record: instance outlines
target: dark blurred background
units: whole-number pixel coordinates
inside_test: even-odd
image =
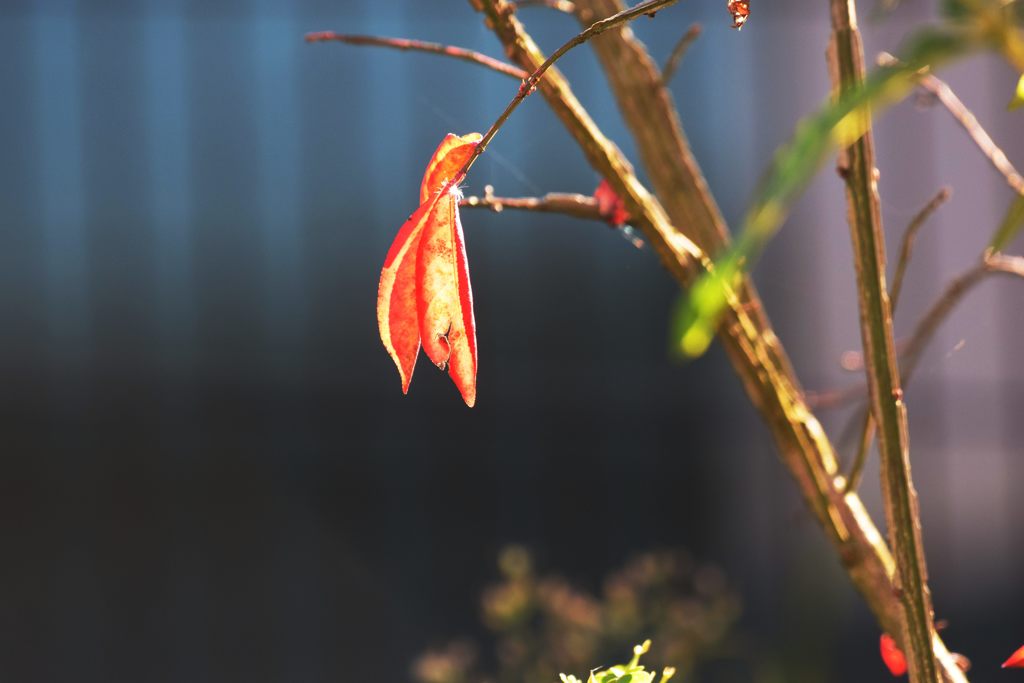
[[[743,652],[710,665],[699,681],[862,681],[888,678],[878,659],[876,627],[807,513],[720,349],[684,366],[668,358],[669,312],[678,292],[653,255],[605,227],[555,216],[464,213],[479,332],[479,405],[468,411],[449,380],[422,361],[407,398],[377,335],[374,312],[380,264],[399,225],[414,207],[421,170],[443,133],[485,130],[515,92],[516,82],[472,65],[430,56],[301,41],[306,31],[327,29],[451,42],[501,56],[497,42],[464,0],[116,1],[2,0],[0,18],[0,681],[406,681],[415,654],[457,635],[478,635],[479,591],[496,577],[497,550],[510,541],[530,546],[538,566],[597,591],[602,576],[638,551],[679,546],[721,569],[743,601]],[[1013,678],[996,668],[1024,639],[1021,529],[1024,518],[1022,284],[994,280],[980,286],[939,333],[908,392],[914,460],[937,615],[950,621],[946,641],[975,660],[975,681]],[[706,27],[673,83],[690,140],[726,217],[735,225],[774,149],[828,93],[826,2],[756,0],[747,29],[732,32],[723,2],[685,2],[635,26],[659,61],[693,20]],[[925,229],[909,274],[896,332],[904,335],[950,276],[972,264],[1011,199],[1010,191],[944,111],[906,103],[886,114],[877,128],[882,199],[891,240],[941,184],[953,185],[954,198]],[[838,367],[840,353],[860,346],[841,183],[825,171],[802,201],[756,271],[773,320],[809,389],[829,389],[858,381]],[[506,196],[592,190],[599,180],[541,99],[528,100],[466,181],[469,194],[489,183]],[[1017,77],[997,59],[977,57],[944,73],[1011,158],[1024,163],[1021,115],[1004,111]],[[632,156],[634,152],[591,52],[582,47],[561,64],[598,123]],[[933,2],[909,1],[883,22],[864,21],[869,54],[897,47],[902,36],[934,13]],[[570,17],[534,8],[521,14],[540,44],[550,51],[579,29]],[[865,476],[864,495],[879,519],[876,465]],[[837,434],[846,416],[827,414],[825,424]]]

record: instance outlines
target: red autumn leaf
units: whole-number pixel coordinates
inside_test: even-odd
[[[473,407],[476,395],[477,350],[471,288],[458,203],[458,173],[471,156],[482,136],[474,133],[463,137],[450,134],[444,138],[426,167],[420,191],[420,206],[401,227],[386,257],[379,284],[377,314],[381,340],[398,368],[404,394],[408,391],[421,343],[430,359],[440,368],[448,369],[466,404]]]
[[[730,0],[727,4],[727,11],[732,15],[733,23],[732,28],[741,29],[748,19],[750,13],[749,0]]]
[[[904,654],[896,644],[893,638],[887,634],[883,633],[880,639],[880,651],[883,661],[893,676],[903,676],[907,671],[907,662]]]
[[[1017,650],[1002,664],[1002,668],[1024,668],[1024,646],[1023,646]]]
[[[624,225],[630,218],[623,201],[611,187],[606,180],[602,179],[593,194],[594,198],[597,202],[599,212],[604,219],[610,224],[616,227]]]

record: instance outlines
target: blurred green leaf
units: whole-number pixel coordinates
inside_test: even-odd
[[[990,241],[989,248],[993,251],[1001,251],[1010,244],[1024,226],[1024,195],[1018,195],[1010,205],[999,227]]]
[[[742,272],[757,258],[785,220],[791,205],[835,148],[850,145],[869,130],[872,116],[905,96],[913,88],[918,70],[961,55],[981,42],[979,32],[961,30],[931,29],[918,34],[908,42],[901,62],[876,68],[861,84],[799,123],[790,141],[776,152],[775,159],[760,184],[737,239],[729,251],[692,286],[683,306],[678,309],[672,328],[678,335],[677,344],[683,354],[690,357],[701,356],[712,340],[718,323]]]
[[[1008,110],[1014,110],[1024,105],[1024,75],[1023,73],[1018,82],[1013,99],[1011,101],[1008,106]]]

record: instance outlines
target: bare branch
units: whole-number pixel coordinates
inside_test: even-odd
[[[898,632],[902,619],[891,553],[858,495],[844,493],[844,478],[838,475],[834,450],[822,426],[803,401],[801,388],[777,336],[761,310],[755,293],[749,298],[731,301],[719,333],[746,391],[773,434],[781,458],[844,565],[844,569],[886,631]],[[680,158],[645,162],[655,188],[676,169],[681,182],[667,188],[661,202],[648,193],[616,146],[603,134],[575,96],[565,77],[554,69],[537,88],[579,146],[592,167],[611,184],[671,274],[683,284],[690,282],[705,259],[689,237],[713,251],[727,240],[725,225],[684,139],[673,109],[662,88],[655,89],[667,107],[648,109],[655,124],[663,111],[680,141]],[[486,15],[486,23],[500,39],[510,60],[527,70],[536,69],[546,58],[503,0],[469,0]],[[596,51],[603,42],[609,46],[607,60],[616,70],[608,75],[622,78],[623,104],[630,82],[660,84],[660,74],[646,51],[624,31],[614,31],[594,43]],[[932,643],[948,680],[961,683],[965,680],[939,637]],[[577,12],[582,17],[581,8],[609,4],[595,0],[576,0]],[[655,151],[658,140],[653,137],[638,148]],[[667,136],[661,137],[661,147],[668,147]],[[635,89],[638,96],[648,91],[645,87]],[[672,202],[682,220],[675,220]]]
[[[920,76],[919,82],[920,86],[936,97],[946,108],[954,118],[965,130],[981,151],[1017,194],[1024,195],[1024,179],[997,144],[991,138],[974,115],[944,81],[933,75],[925,73]],[[878,57],[878,63],[882,65],[894,64],[899,61],[889,53],[883,52]]]
[[[901,248],[890,291],[891,309],[894,316],[917,233],[931,214],[951,196],[951,189],[944,187],[913,217],[905,231],[901,244]],[[855,455],[847,480],[847,491],[857,490],[870,450],[870,446],[875,434],[875,423],[870,411],[865,411],[864,416],[860,418],[863,424],[860,433],[860,437]],[[908,373],[904,372],[901,379],[905,387]]]
[[[840,164],[845,182],[857,283],[862,338],[871,409],[877,423],[884,508],[890,543],[895,558],[903,617],[898,639],[906,655],[911,683],[938,683],[940,671],[933,649],[935,635],[916,493],[913,485],[908,447],[906,416],[893,336],[891,306],[885,284],[885,241],[876,182],[872,133],[869,126],[860,138],[840,151]],[[863,83],[866,71],[854,0],[831,0],[832,39],[829,52],[833,87],[841,94]]]
[[[309,43],[322,42],[338,42],[352,45],[385,47],[405,51],[418,51],[441,55],[477,64],[498,72],[521,80],[529,77],[526,72],[510,64],[469,49],[429,42],[408,39],[342,34],[328,31],[307,33],[304,40]]]
[[[523,100],[532,93],[547,70],[569,51],[604,32],[643,16],[653,17],[656,12],[674,4],[679,0],[646,0],[632,7],[619,12],[614,15],[595,22],[558,48],[523,81],[516,95],[482,138],[470,157],[455,178],[456,182],[463,178],[477,158],[483,153],[489,143]]]
[[[698,23],[693,23],[683,35],[674,47],[662,70],[662,85],[667,86],[671,80],[688,49],[692,44],[700,35],[702,31],[702,26]]]
[[[605,221],[601,213],[597,202],[593,197],[574,193],[548,193],[541,197],[497,197],[487,191],[491,186],[487,186],[484,197],[472,196],[464,198],[460,203],[461,207],[486,209],[498,213],[506,209],[520,210],[544,213],[557,213],[588,220]]]
[[[906,270],[908,266],[917,233],[927,220],[952,194],[951,188],[944,187],[912,218],[904,232],[900,253],[889,290],[893,315],[895,315],[902,288]],[[862,383],[854,386],[841,389],[809,394],[809,402],[815,407],[824,409],[837,407],[849,400],[863,396],[865,387]],[[841,367],[846,371],[863,371],[863,356],[859,351],[850,350],[843,353],[840,362]],[[897,340],[897,350],[901,352],[901,343]]]
[[[977,264],[949,282],[943,291],[920,319],[901,351],[900,357],[903,365],[901,380],[905,388],[909,384],[923,352],[941,325],[968,292],[988,276],[996,274],[1008,275],[1024,278],[1024,257],[1006,255],[999,253],[989,253]],[[875,424],[869,412],[859,418],[862,423],[858,445],[847,481],[847,491],[854,491],[859,485],[875,431]],[[863,386],[856,387],[863,394]]]
[[[911,220],[904,232],[901,247],[890,290],[890,296],[893,315],[895,315],[906,271],[910,258],[917,233],[931,215],[943,204],[949,199],[952,193],[951,188],[943,187]]]
[[[977,284],[990,275],[995,274],[1006,275],[1024,278],[1024,257],[994,253],[985,255],[980,263],[953,279],[918,322],[908,340],[905,353],[904,372],[908,380],[913,375],[924,349],[932,338],[941,324],[954,309],[961,299]]]

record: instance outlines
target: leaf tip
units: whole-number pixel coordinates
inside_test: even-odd
[[[1024,646],[1023,646],[1017,650],[1002,664],[1001,668],[1024,668]]]

